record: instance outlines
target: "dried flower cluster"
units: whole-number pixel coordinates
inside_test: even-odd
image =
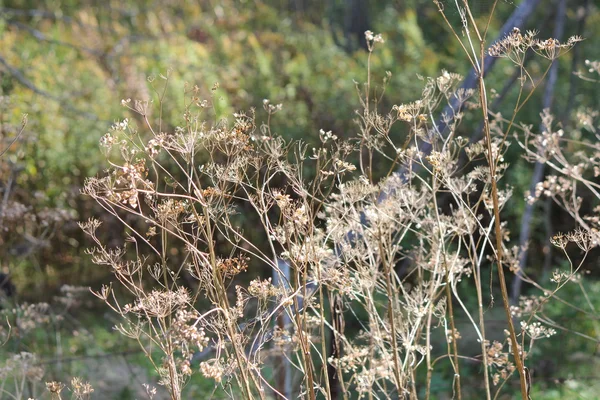
[[[583,40],[580,36],[573,36],[568,39],[566,43],[560,43],[560,41],[554,38],[542,40],[536,38],[538,32],[532,31],[528,31],[524,34],[521,33],[520,29],[515,27],[507,36],[492,45],[488,50],[488,54],[494,57],[504,57],[509,59],[518,65],[522,65],[526,52],[531,50],[540,56],[549,60],[554,60],[572,48],[577,43]]]

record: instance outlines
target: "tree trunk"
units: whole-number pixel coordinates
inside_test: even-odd
[[[522,217],[519,244],[520,248],[523,250],[519,258],[519,269],[516,274],[513,283],[511,297],[511,301],[514,305],[517,303],[521,292],[523,271],[525,267],[527,259],[527,250],[526,246],[529,241],[534,208],[534,204],[527,203]],[[551,109],[554,98],[554,91],[558,73],[558,61],[554,60],[549,72],[545,88],[543,100],[543,109]],[[566,0],[559,0],[555,21],[553,36],[556,39],[560,40],[564,32],[564,26],[566,15]],[[543,179],[545,164],[536,162],[529,192],[534,193],[536,185]],[[540,126],[540,131],[544,128]]]

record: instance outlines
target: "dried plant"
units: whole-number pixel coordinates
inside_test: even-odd
[[[190,376],[198,372],[212,379],[234,398],[332,398],[335,384],[344,398],[417,398],[424,384],[425,398],[430,398],[433,373],[444,362],[454,371],[448,387],[456,398],[462,398],[461,365],[466,360],[483,364],[479,398],[497,398],[503,386],[516,372],[520,377],[522,399],[528,399],[532,382],[526,365],[535,342],[555,334],[559,326],[544,316],[543,307],[550,300],[565,301],[556,294],[567,283],[579,280],[579,265],[554,274],[555,289],[549,290],[529,279],[544,293],[510,306],[504,273],[519,271],[519,248],[510,246],[510,222],[501,213],[513,193],[509,185],[498,184],[509,167],[503,160],[513,133],[529,158],[552,165],[563,177],[549,177],[528,200],[550,195],[572,215],[580,229],[551,239],[562,250],[572,241],[587,254],[598,242],[598,215],[580,216],[576,186],[582,186],[598,196],[598,185],[588,177],[599,173],[597,145],[578,143],[594,152],[569,157],[560,149],[565,140],[546,111],[541,114],[546,131],[537,134],[517,123],[517,115],[539,84],[525,66],[525,56],[536,55],[551,63],[582,39],[574,37],[564,43],[552,38],[540,41],[532,31],[522,34],[518,28],[489,47],[486,27],[479,28],[465,1],[458,8],[462,26],[452,27],[440,2],[434,2],[463,49],[478,78],[478,89],[459,88],[462,76],[445,71],[436,78],[423,78],[423,91],[417,100],[382,110],[380,98],[392,74],[387,73],[381,85],[374,85],[369,61],[366,84],[356,84],[362,109],[356,113],[358,136],[349,138],[339,133],[320,131],[318,145],[289,142],[271,130],[270,123],[282,106],[263,101],[266,122],[258,126],[255,110],[212,122],[212,99],[200,99],[198,87],[189,88],[181,125],[169,130],[147,101],[123,101],[141,127],[128,118],[115,124],[100,142],[110,166],[102,176],[88,179],[83,191],[130,230],[127,242],[120,248],[109,248],[95,235],[102,223],[93,219],[80,224],[96,245],[88,251],[94,263],[110,268],[117,282],[94,293],[123,318],[116,330],[139,343],[173,399],[181,399]],[[483,68],[487,55],[509,59],[520,72],[521,84],[513,115],[506,117],[490,109]],[[484,313],[495,301],[484,292],[485,269],[491,264],[498,274],[499,291],[506,316],[505,339],[488,334]],[[466,315],[481,347],[479,356],[462,355],[456,314]],[[483,119],[483,138],[472,141],[457,134],[466,112]],[[293,383],[283,384],[267,370],[269,365],[289,366],[293,371],[284,376]],[[366,31],[369,59],[384,38]],[[274,274],[243,284],[240,275],[267,270]],[[595,129],[589,112],[580,118],[585,129]],[[476,306],[466,300],[475,287]],[[445,339],[441,346],[434,339],[437,334]],[[351,320],[359,329],[346,329]],[[449,104],[452,113],[441,113]]]

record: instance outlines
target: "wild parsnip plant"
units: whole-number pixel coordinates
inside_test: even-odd
[[[66,399],[89,400],[94,390],[90,384],[77,377],[72,378],[68,386],[56,381],[48,382],[48,376],[55,373],[50,366],[52,362],[47,362],[47,354],[39,354],[41,335],[46,335],[60,325],[67,310],[74,307],[83,294],[89,293],[87,288],[64,285],[61,289],[61,296],[55,298],[55,304],[41,303],[32,304],[24,303],[14,304],[4,299],[0,303],[1,307],[0,312],[0,345],[3,355],[0,365],[0,399]],[[61,394],[62,389],[66,389],[69,395]],[[56,341],[60,343],[60,334],[56,334]],[[61,356],[60,352],[57,348],[56,355]]]
[[[19,185],[19,174],[23,168],[21,163],[24,151],[20,148],[28,135],[26,131],[28,119],[26,114],[22,116],[20,124],[12,124],[4,120],[14,106],[9,96],[1,95],[0,100],[0,244],[4,251],[5,256],[21,256],[33,253],[41,248],[47,247],[53,234],[63,223],[72,217],[66,209],[43,207],[38,194],[29,197]],[[34,351],[37,331],[48,329],[49,325],[60,320],[62,312],[55,312],[47,302],[33,304],[15,301],[18,296],[10,275],[6,269],[9,261],[7,257],[2,260],[0,275],[0,346],[2,353],[0,360],[0,399],[21,399],[36,398],[43,394],[44,377],[46,370],[40,360],[41,356]],[[72,395],[68,398],[86,400],[93,391],[90,385],[74,377],[70,388]],[[61,290],[62,296],[57,298],[62,305],[63,312],[75,303],[78,289],[65,284]],[[61,399],[59,393],[53,393],[50,385],[46,385],[51,398]]]
[[[496,399],[511,376],[520,375],[522,399],[530,398],[531,378],[526,366],[535,341],[555,334],[558,327],[543,317],[543,304],[558,297],[560,286],[579,277],[577,266],[554,275],[555,290],[539,287],[544,295],[526,299],[510,308],[505,275],[518,269],[520,248],[510,246],[510,223],[501,213],[513,193],[510,186],[500,182],[508,167],[502,159],[514,134],[528,157],[553,165],[564,178],[549,178],[530,199],[550,194],[570,212],[580,228],[574,232],[554,237],[552,242],[563,249],[571,240],[587,252],[598,243],[598,215],[580,217],[575,185],[582,185],[597,195],[598,185],[586,177],[586,170],[598,172],[598,155],[581,157],[577,165],[561,152],[562,132],[554,130],[550,114],[542,114],[547,131],[539,133],[517,123],[518,113],[540,84],[525,67],[525,58],[536,55],[552,62],[581,39],[574,37],[564,43],[515,29],[499,42],[490,45],[486,27],[479,28],[466,2],[457,2],[462,27],[452,27],[440,2],[435,2],[478,75],[478,89],[459,88],[462,76],[444,71],[436,78],[423,78],[423,91],[417,100],[382,110],[380,99],[391,74],[387,73],[381,85],[373,84],[370,57],[384,38],[366,31],[369,59],[366,83],[356,86],[361,108],[356,114],[358,134],[350,139],[336,132],[320,131],[318,144],[289,142],[271,129],[271,120],[283,106],[264,101],[265,123],[258,125],[255,111],[235,113],[232,118],[213,121],[212,98],[202,99],[196,86],[185,92],[189,99],[181,125],[166,133],[158,111],[149,101],[122,101],[141,126],[128,119],[116,123],[100,141],[111,167],[100,177],[87,179],[84,191],[126,226],[130,234],[122,248],[109,248],[95,235],[102,222],[94,219],[80,225],[96,244],[88,251],[95,263],[111,268],[120,290],[108,284],[95,293],[123,318],[115,329],[139,343],[173,399],[185,398],[185,385],[196,372],[214,380],[231,398],[333,398],[335,393],[348,398],[431,398],[433,373],[451,367],[447,390],[457,399],[467,392],[478,398]],[[483,68],[486,56],[507,58],[521,71],[520,90],[513,114],[507,117],[491,111]],[[499,290],[507,318],[504,339],[488,332],[484,315],[495,298],[484,290],[490,263],[497,272]],[[455,316],[467,317],[479,343],[478,357],[463,353]],[[484,136],[467,138],[457,134],[466,113],[481,117]],[[461,384],[461,370],[467,362],[481,365],[481,384],[473,390]],[[257,265],[273,272],[274,279],[263,277],[242,285],[238,276]],[[283,385],[271,371],[273,365],[292,367]],[[170,249],[175,247],[183,253],[176,263]],[[199,367],[193,365],[197,352],[205,356]],[[513,318],[528,316],[515,326]],[[434,335],[445,337],[441,347]],[[359,328],[346,329],[350,321]],[[441,113],[450,104],[452,113]],[[597,146],[585,144],[597,153]]]

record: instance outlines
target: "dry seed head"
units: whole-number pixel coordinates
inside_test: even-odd
[[[65,387],[65,385],[59,382],[53,381],[52,382],[48,382],[46,383],[46,387],[49,392],[53,394],[60,394],[60,393]]]

